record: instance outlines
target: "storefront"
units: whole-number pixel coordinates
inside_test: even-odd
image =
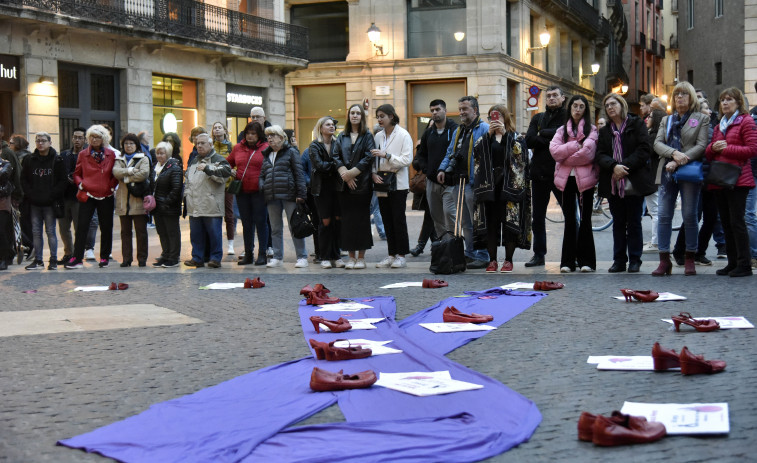
[[[20,61],[18,56],[6,55],[0,55],[0,123],[5,129],[5,139],[9,138],[14,128],[13,121],[13,96],[20,91],[20,79],[21,75],[20,68]]]
[[[198,125],[198,80],[157,74],[152,74],[152,83],[153,123],[154,143],[158,143],[166,133],[173,132],[177,133],[181,139],[182,155],[185,165],[193,148],[190,139],[191,130]]]
[[[226,83],[226,124],[231,142],[235,144],[237,135],[241,132],[249,121],[251,107],[260,106],[265,110],[268,106],[266,96],[266,89],[258,87],[245,86]],[[213,121],[208,122],[213,124]]]
[[[408,82],[408,98],[411,103],[409,109],[409,120],[407,128],[414,140],[420,139],[430,122],[429,106],[431,101],[438,99],[445,101],[447,108],[447,116],[459,123],[459,117],[457,100],[463,95],[467,95],[466,80],[462,79],[449,80],[429,81]]]

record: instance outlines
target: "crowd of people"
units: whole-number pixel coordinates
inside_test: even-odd
[[[671,275],[674,259],[688,275],[696,275],[696,265],[712,265],[705,252],[712,237],[727,264],[715,273],[735,277],[751,275],[757,264],[757,125],[757,106],[750,116],[742,91],[728,87],[718,97],[720,116],[712,111],[705,95],[684,81],[673,88],[671,115],[662,101],[649,94],[641,98],[640,115],[631,114],[625,98],[612,92],[603,98],[603,114],[592,115],[588,100],[580,94],[568,98],[557,85],[545,89],[546,110],[533,116],[526,134],[518,134],[507,106],[494,104],[482,118],[476,97],[466,95],[458,100],[460,125],[447,116],[447,103],[437,98],[429,103],[430,123],[415,145],[392,105],[384,103],[375,110],[377,125],[371,132],[363,104],[349,106],[343,132],[337,133],[337,121],[329,116],[320,118],[313,129],[312,142],[301,154],[293,132],[267,122],[263,108],[253,107],[250,120],[233,144],[222,121],[191,130],[192,152],[183,166],[180,136],[169,132],[151,151],[145,133],[128,133],[113,147],[111,128],[101,125],[73,129],[71,147],[59,154],[52,146],[49,133],[36,133],[32,152],[24,136],[15,134],[4,144],[0,164],[0,269],[6,269],[23,243],[31,270],[44,269],[44,236],[49,250],[48,270],[81,268],[93,255],[96,230],[100,229],[99,267],[107,267],[111,261],[113,215],[121,222],[122,268],[133,265],[135,234],[137,266],[148,266],[148,227],[155,226],[162,250],[152,267],[180,266],[181,246],[180,217],[189,218],[191,257],[183,263],[186,267],[222,267],[224,222],[229,255],[234,255],[237,218],[241,219],[244,249],[236,264],[278,267],[284,263],[284,213],[294,247],[296,269],[309,266],[305,239],[294,234],[290,217],[310,207],[316,230],[313,237],[315,260],[323,268],[365,269],[365,252],[373,246],[372,221],[386,239],[387,254],[375,267],[404,268],[407,254],[420,255],[429,240],[447,240],[462,230],[467,268],[512,273],[515,248],[534,251],[526,267],[544,266],[547,251],[546,212],[553,195],[565,216],[560,272],[596,272],[597,260],[591,221],[596,194],[607,199],[613,220],[613,262],[608,272],[639,272],[643,253],[659,253],[659,265],[651,275]],[[407,196],[412,191],[414,208],[425,210],[419,243],[411,250],[406,217]],[[684,223],[671,250],[673,213],[679,200]],[[653,220],[651,240],[645,244],[641,230],[645,208]],[[56,223],[63,242],[63,256],[58,260]],[[498,247],[504,247],[504,258],[498,258]]]

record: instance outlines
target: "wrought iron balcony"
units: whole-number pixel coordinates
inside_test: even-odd
[[[622,0],[608,0],[607,3],[608,10],[610,10],[610,16],[612,20],[619,20],[624,17],[624,14]]]
[[[659,55],[661,59],[665,59],[665,53],[666,49],[664,45],[660,44],[659,47]]]
[[[598,10],[584,0],[537,0],[541,5],[563,19],[567,24],[574,27],[580,32],[584,32],[588,34],[588,39],[597,39],[600,45],[608,43],[611,30],[606,24],[608,23],[607,19],[601,17]]]
[[[61,17],[69,17],[79,22],[83,21],[112,28],[117,31],[134,36],[136,31],[155,35],[154,37],[138,35],[143,38],[156,39],[171,37],[241,48],[248,51],[306,60],[308,56],[308,32],[305,28],[247,14],[191,0],[0,0],[0,7],[9,6],[18,8],[17,16],[57,23],[61,23]]]
[[[658,54],[658,48],[657,41],[653,39],[649,42],[651,42],[651,45],[649,49],[652,54]]]

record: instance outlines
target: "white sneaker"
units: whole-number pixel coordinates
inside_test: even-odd
[[[406,262],[405,258],[401,256],[397,256],[394,260],[391,265],[391,268],[405,268],[406,266]]]
[[[354,265],[354,269],[365,269],[366,267],[366,265],[364,259],[357,259]]]
[[[353,269],[355,268],[356,260],[353,258],[352,258],[348,260],[348,261],[344,266],[345,269]]]
[[[561,267],[560,270],[561,273],[571,273],[571,269],[569,267],[565,266],[563,267]]]
[[[227,255],[235,255],[234,245],[233,241],[229,241],[228,246]]]
[[[582,266],[579,270],[583,273],[591,273],[595,271],[594,269],[588,266]]]
[[[93,250],[91,249],[87,250],[86,250],[84,254],[84,260],[92,261],[96,260],[96,258]]]
[[[335,261],[334,262],[334,267],[339,268],[345,268],[346,265],[344,261],[340,258]]]
[[[266,256],[269,257],[273,257],[274,255],[274,249],[272,247],[268,247],[266,251]]]
[[[324,269],[331,269],[332,267],[332,265],[330,261],[328,260],[324,260],[322,261],[321,262],[321,268]]]
[[[658,244],[648,243],[644,245],[643,249],[643,253],[646,254],[654,254],[659,252]]]
[[[281,267],[283,265],[282,261],[274,258],[271,258],[266,265],[266,267],[271,268],[277,267]]]
[[[295,263],[295,268],[305,268],[309,266],[308,262],[306,258],[298,258],[296,264]]]
[[[394,261],[394,257],[392,256],[388,256],[376,264],[376,268],[390,268],[392,265]]]

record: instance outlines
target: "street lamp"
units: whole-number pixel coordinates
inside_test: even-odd
[[[381,30],[374,24],[376,23],[371,23],[371,25],[367,31],[368,36],[370,41],[374,47],[376,51],[376,55],[385,56],[388,52],[384,54],[383,46],[378,43],[381,37]]]
[[[465,38],[465,32],[459,31],[454,33],[454,37],[456,41],[460,42],[461,41]]]
[[[545,27],[544,31],[539,35],[539,38],[541,45],[540,47],[531,47],[527,49],[527,52],[531,52],[537,50],[543,49],[547,47],[550,41],[551,37],[550,33],[549,32]]]
[[[592,73],[588,74],[583,74],[581,75],[581,79],[594,76],[598,74],[600,68],[600,64],[598,63],[592,63],[591,66]]]

